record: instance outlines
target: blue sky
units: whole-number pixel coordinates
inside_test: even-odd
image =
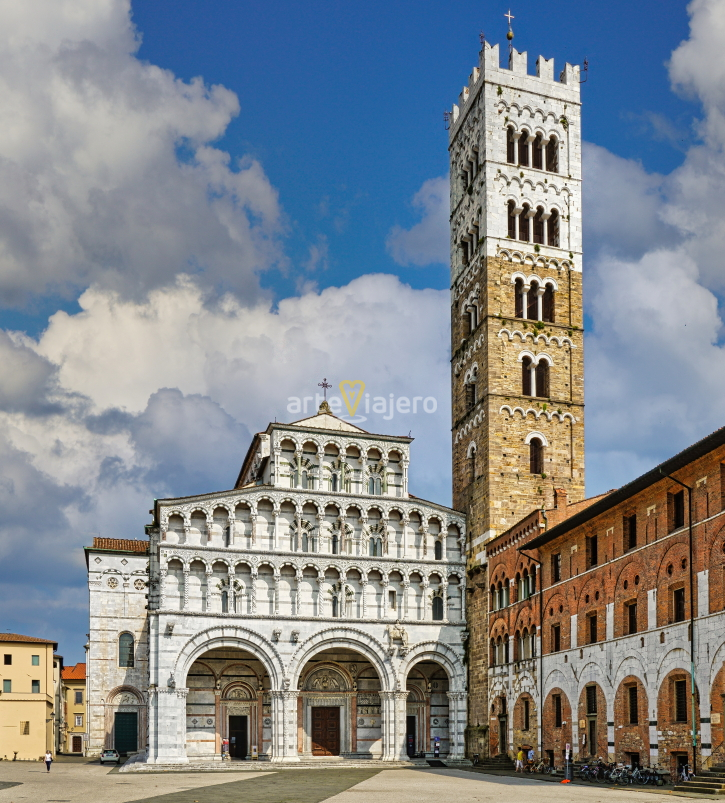
[[[288,397],[313,393],[319,380],[363,379],[372,394],[435,397],[436,413],[369,419],[370,430],[414,436],[411,491],[443,503],[450,501],[447,220],[447,135],[442,122],[477,60],[480,32],[505,47],[507,3],[245,3],[216,0],[104,0],[29,0],[20,10],[9,0],[0,0],[0,34],[7,57],[0,65],[0,387],[0,599],[9,630],[60,638],[67,660],[80,660],[87,620],[83,547],[95,535],[141,538],[152,498],[218,490],[232,484],[252,433],[288,416]],[[516,47],[557,63],[590,61],[583,97],[588,493],[620,485],[720,425],[725,389],[722,307],[725,273],[722,268],[725,124],[725,0],[588,3],[565,1],[550,8],[528,1],[512,6]]]

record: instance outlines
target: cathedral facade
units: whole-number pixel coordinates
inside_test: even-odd
[[[254,438],[233,490],[155,502],[146,541],[101,540],[87,551],[91,605],[91,633],[88,659],[90,752],[116,746],[153,765],[249,758],[288,762],[336,756],[392,761],[438,753],[452,762],[463,758],[467,707],[465,656],[465,519],[459,512],[412,497],[408,492],[409,438],[370,434],[332,415],[325,402],[317,415],[292,425],[273,424]]]

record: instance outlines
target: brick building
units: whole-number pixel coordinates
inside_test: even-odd
[[[724,761],[725,637],[725,427],[623,487],[597,498],[567,506],[564,491],[556,492],[554,509],[535,511],[487,544],[489,621],[489,750],[494,754],[529,744],[559,765],[566,743],[572,744],[574,759],[592,756],[675,769],[678,763],[692,759],[693,699],[691,680],[694,666],[694,727],[696,732],[698,765]],[[540,713],[543,699],[543,729]]]

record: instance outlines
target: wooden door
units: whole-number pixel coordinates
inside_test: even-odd
[[[82,736],[72,736],[72,753],[82,753]]]
[[[336,707],[312,707],[312,754],[318,756],[335,756],[340,754],[340,709]]]

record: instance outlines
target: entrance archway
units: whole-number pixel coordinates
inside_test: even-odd
[[[441,664],[431,660],[423,660],[411,666],[406,681],[408,695],[406,707],[406,748],[411,756],[411,735],[414,743],[414,755],[433,756],[437,744],[440,757],[448,756],[450,752],[449,683],[448,674]]]
[[[332,647],[318,652],[306,662],[300,674],[298,705],[298,751],[301,756],[334,756],[382,758],[382,733],[381,682],[375,668],[360,652],[344,647]]]
[[[245,650],[228,647],[218,647],[205,652],[194,661],[187,675],[188,692],[186,702],[186,749],[188,758],[219,757],[222,752],[222,742],[228,739],[228,750],[231,759],[244,760],[250,757],[255,747],[260,756],[270,756],[272,745],[270,679],[262,663],[253,655]]]

